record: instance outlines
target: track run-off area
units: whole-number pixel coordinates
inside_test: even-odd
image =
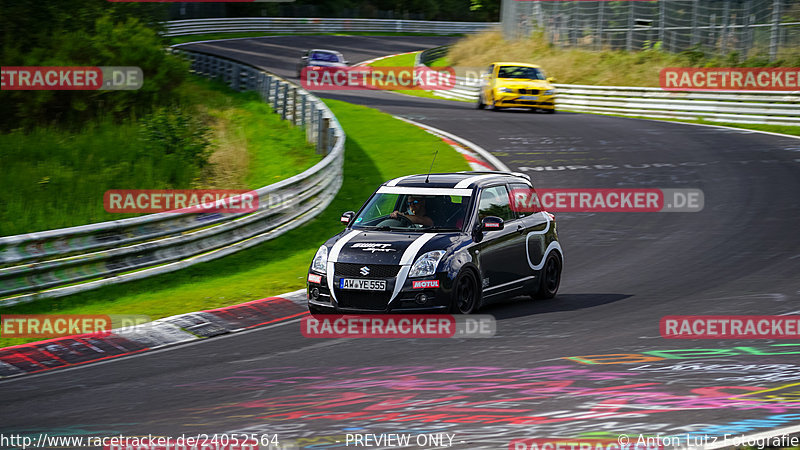
[[[410,440],[415,448],[507,448],[514,439],[570,437],[617,439],[626,437],[690,435],[689,445],[800,426],[800,342],[793,340],[689,340],[661,338],[660,318],[672,315],[800,315],[800,139],[741,130],[563,112],[552,115],[513,110],[499,111],[477,110],[469,103],[404,96],[387,92],[316,92],[321,96],[365,105],[455,134],[488,150],[511,169],[529,174],[537,188],[692,188],[704,191],[705,209],[690,213],[557,213],[559,236],[565,255],[562,283],[556,299],[540,301],[516,298],[480,310],[497,318],[497,336],[486,339],[309,339],[302,336],[298,320],[125,358],[0,382],[3,434],[93,436],[253,434],[277,436],[281,443],[302,448],[345,448],[347,434],[405,433],[445,437],[442,442]],[[302,51],[312,48],[338,49],[351,62],[448,44],[454,37],[280,36],[190,44],[183,47],[244,61],[292,80]],[[425,149],[397,148],[397,157]]]

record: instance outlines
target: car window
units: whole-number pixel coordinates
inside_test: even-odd
[[[537,68],[521,66],[501,66],[498,71],[498,78],[515,79],[522,79],[545,80],[544,74]]]
[[[364,221],[368,222],[376,218],[383,217],[393,212],[396,208],[399,202],[398,201],[400,197],[398,194],[383,194],[375,197],[368,205],[359,217],[356,223]]]
[[[504,185],[485,188],[481,191],[478,211],[479,221],[485,217],[490,216],[494,216],[499,217],[505,221],[510,221],[516,218],[510,207],[508,191]]]
[[[532,207],[532,201],[531,196],[536,195],[535,190],[529,185],[522,183],[510,183],[512,204],[511,205],[512,211],[516,213],[519,218],[528,216],[533,212]]]
[[[379,193],[373,196],[360,212],[353,222],[353,228],[385,227],[390,231],[401,231],[410,229],[456,231],[460,230],[464,224],[470,197],[466,196],[438,194],[432,190],[433,194],[407,194]],[[397,215],[407,216],[405,220]]]
[[[320,61],[329,62],[340,62],[339,58],[336,54],[327,52],[312,52],[311,59]]]

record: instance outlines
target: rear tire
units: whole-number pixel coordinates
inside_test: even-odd
[[[484,109],[486,105],[483,101],[482,93],[479,93],[477,102],[476,107],[478,109]]]
[[[456,314],[471,314],[477,310],[480,296],[476,278],[473,272],[468,269],[463,269],[456,278],[453,289],[453,297],[451,303],[451,313]]]
[[[532,296],[536,299],[550,299],[555,297],[559,289],[562,269],[562,265],[560,257],[554,252],[550,252],[541,271],[540,278],[540,283],[538,291]]]

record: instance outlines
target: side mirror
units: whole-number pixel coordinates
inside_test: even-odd
[[[343,60],[342,63],[346,65],[347,65],[351,63],[347,60]]]
[[[504,222],[501,218],[494,216],[488,216],[484,217],[479,226],[479,231],[498,231],[504,229]]]
[[[348,211],[344,213],[343,213],[340,219],[341,223],[345,225],[347,225],[352,221],[355,216],[355,212],[353,211]]]
[[[556,82],[556,79],[553,77],[547,77],[546,80],[548,83],[552,83],[551,84]]]

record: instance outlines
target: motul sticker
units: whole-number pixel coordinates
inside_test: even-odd
[[[418,281],[413,281],[412,286],[413,289],[439,288],[439,280],[420,280]]]

